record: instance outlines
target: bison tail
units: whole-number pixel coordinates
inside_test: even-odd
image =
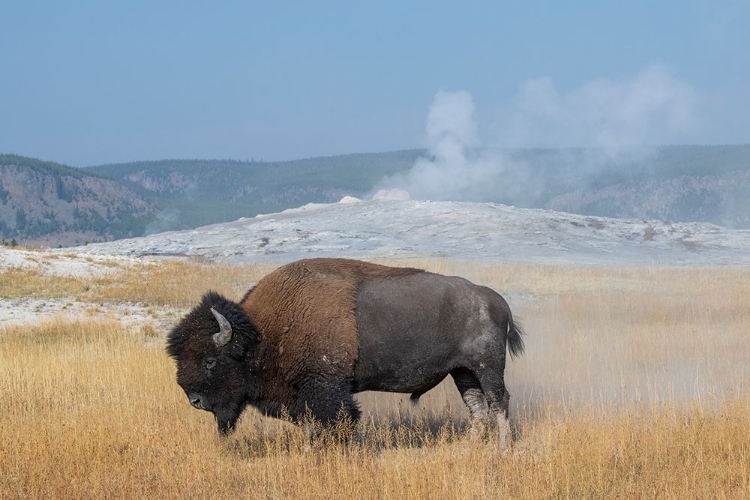
[[[510,353],[512,357],[520,356],[524,351],[525,348],[523,338],[524,333],[521,325],[513,320],[512,316],[509,317],[509,327],[507,335],[507,342]]]

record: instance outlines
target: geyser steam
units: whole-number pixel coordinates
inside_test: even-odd
[[[443,200],[486,201],[493,198],[486,189],[487,185],[498,186],[502,169],[500,156],[480,149],[475,116],[475,106],[472,96],[466,91],[447,92],[439,90],[432,103],[428,114],[425,140],[429,157],[420,157],[410,171],[404,174],[386,178],[376,187],[385,188],[399,188],[408,192],[412,198],[420,199]]]
[[[620,81],[595,79],[567,92],[560,92],[547,77],[530,80],[524,83],[500,127],[500,140],[495,142],[507,149],[485,148],[478,138],[475,104],[471,94],[465,91],[438,91],[431,105],[427,117],[425,141],[427,155],[418,159],[408,172],[384,178],[373,188],[385,198],[392,188],[406,191],[415,199],[470,201],[493,201],[524,206],[541,206],[547,183],[559,182],[561,175],[551,180],[535,165],[525,163],[513,152],[523,148],[555,147],[560,148],[591,148],[565,164],[564,178],[585,182],[604,170],[642,160],[654,152],[654,146],[680,140],[695,128],[697,95],[691,86],[675,77],[662,65],[653,65],[645,68],[632,78]],[[567,186],[574,189],[587,186]]]

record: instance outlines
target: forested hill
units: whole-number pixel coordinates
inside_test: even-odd
[[[25,245],[39,243],[53,246],[80,244],[90,241],[102,241],[138,235],[142,235],[147,224],[155,219],[156,208],[140,195],[118,182],[95,173],[55,163],[14,155],[0,154],[0,237],[7,245],[14,241]]]
[[[669,221],[692,221],[709,222],[735,229],[750,229],[750,144],[742,145],[695,146],[671,146],[658,148],[642,156],[612,159],[591,150],[523,150],[518,154],[534,173],[526,178],[544,178],[544,189],[528,206],[581,214],[621,218],[655,219]]]
[[[85,169],[118,180],[133,190],[153,199],[162,211],[160,230],[182,229],[274,212],[311,203],[337,202],[345,195],[362,197],[384,176],[408,170],[423,152],[418,149],[385,153],[353,154],[278,162],[219,160],[165,160],[103,165]]]

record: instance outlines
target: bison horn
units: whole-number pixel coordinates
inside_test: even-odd
[[[220,327],[220,331],[213,335],[213,339],[215,343],[218,347],[224,347],[232,338],[232,328],[230,323],[223,315],[218,312],[212,307],[210,310],[215,317]]]

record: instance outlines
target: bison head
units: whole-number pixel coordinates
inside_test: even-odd
[[[191,404],[196,408],[212,412],[216,419],[220,434],[226,434],[233,429],[242,411],[251,399],[254,391],[254,384],[251,363],[257,341],[257,332],[249,317],[239,305],[214,292],[208,292],[203,298],[200,304],[190,311],[168,335],[166,348],[169,355],[177,362],[177,382],[185,392]]]

